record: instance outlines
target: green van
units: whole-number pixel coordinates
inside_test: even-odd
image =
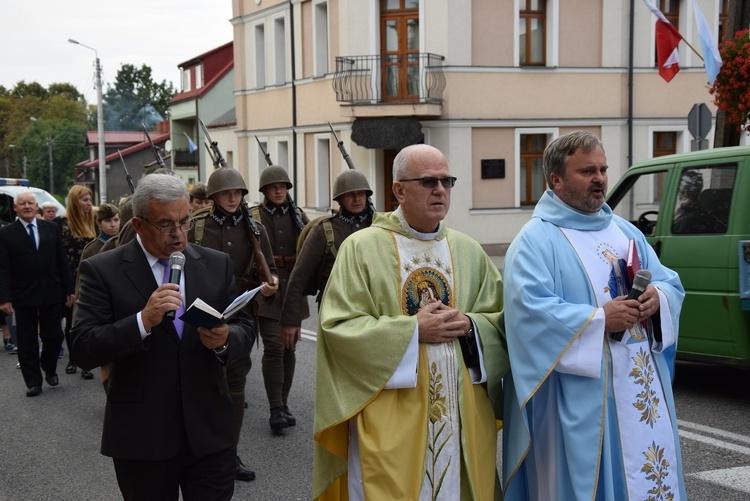
[[[639,163],[630,168],[610,192],[607,202],[615,213],[630,221],[644,233],[662,262],[680,275],[686,294],[680,321],[680,334],[677,350],[677,359],[719,363],[750,368],[750,146],[706,150],[659,157]]]

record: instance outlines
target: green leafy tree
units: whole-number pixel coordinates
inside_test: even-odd
[[[47,99],[50,92],[37,82],[31,82],[27,84],[24,80],[17,83],[12,91],[12,95],[17,98],[22,98],[31,96],[35,96],[42,100]]]
[[[53,83],[46,89],[36,82],[19,81],[11,90],[0,88],[0,154],[8,159],[13,168],[9,174],[17,178],[22,174],[21,159],[24,153],[28,160],[37,160],[27,164],[33,167],[48,166],[48,149],[46,143],[46,137],[56,138],[60,135],[59,143],[53,146],[56,189],[65,187],[73,171],[72,159],[77,157],[79,162],[87,158],[83,150],[88,109],[82,94],[70,83]],[[44,139],[28,144],[24,142],[29,131],[41,131]],[[49,175],[34,178],[36,186],[47,186],[49,182]],[[67,128],[77,132],[81,127],[85,131],[80,140],[72,139],[77,135],[69,133]],[[19,147],[12,150],[9,147],[10,143]],[[60,162],[57,162],[57,152],[59,146]],[[72,141],[78,141],[73,145],[68,145]]]
[[[25,151],[27,158],[27,176],[33,186],[42,187],[54,194],[62,195],[66,194],[71,183],[74,166],[87,158],[85,146],[87,127],[84,122],[72,122],[68,120],[52,119],[54,120],[38,120],[29,126],[17,143]],[[52,155],[54,189],[50,189],[50,150]]]
[[[84,97],[72,84],[68,83],[52,83],[48,88],[48,92],[50,97],[58,96],[62,96],[67,98],[73,101],[83,101]]]
[[[104,97],[105,105],[104,109],[105,125],[106,130],[140,130],[142,122],[150,129],[154,128],[156,123],[162,120],[172,98],[175,94],[175,90],[172,84],[164,80],[160,84],[154,81],[151,68],[145,64],[139,68],[130,64],[123,64],[117,74],[114,85],[109,86]]]

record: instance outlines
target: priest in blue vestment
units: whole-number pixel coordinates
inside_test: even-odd
[[[543,194],[531,218],[511,244],[504,262],[505,321],[511,370],[504,380],[503,481],[506,500],[607,500],[636,499],[675,500],[686,499],[678,433],[670,377],[684,290],[676,273],[662,265],[641,232],[629,222],[613,214],[605,202],[608,165],[601,141],[589,132],[575,131],[555,139],[545,150],[542,168],[550,189]],[[629,249],[636,249],[641,268],[651,272],[652,280],[638,299],[628,299],[631,278],[627,258]]]

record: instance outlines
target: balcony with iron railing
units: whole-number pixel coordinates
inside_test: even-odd
[[[342,114],[353,117],[408,116],[440,116],[442,112],[443,93],[446,83],[442,65],[444,56],[428,53],[398,54],[357,56],[340,56],[336,58],[336,70],[333,81],[333,86],[337,101],[342,103]]]
[[[188,150],[176,149],[172,151],[173,157],[174,167],[192,167],[198,165],[198,152],[196,151],[191,152]]]

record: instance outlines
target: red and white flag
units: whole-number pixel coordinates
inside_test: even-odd
[[[670,82],[675,75],[679,72],[679,58],[678,45],[682,37],[678,30],[669,22],[661,11],[657,7],[647,0],[643,0],[652,13],[657,17],[655,28],[657,60],[659,74],[665,81]]]

